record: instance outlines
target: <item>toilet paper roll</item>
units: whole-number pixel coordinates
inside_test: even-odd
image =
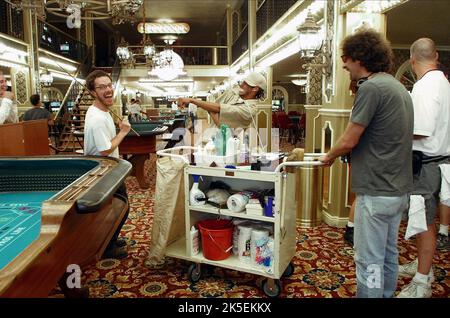
[[[245,209],[245,207],[249,200],[249,196],[239,193],[229,197],[227,201],[227,206],[230,211],[237,213],[243,212]]]
[[[251,235],[251,242],[250,246],[251,262],[254,266],[259,267],[264,266],[267,262],[269,258],[270,261],[270,254],[268,250],[267,244],[269,236],[269,231],[265,229],[261,228],[257,228],[252,230]]]
[[[251,238],[252,228],[247,226],[241,225],[238,226],[239,229],[238,240],[238,257],[240,261],[247,264],[251,263]]]

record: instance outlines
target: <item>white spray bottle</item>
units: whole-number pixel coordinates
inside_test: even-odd
[[[195,255],[199,253],[199,235],[198,230],[194,227],[196,226],[192,225],[190,233],[191,245],[191,255]]]
[[[205,197],[206,198],[205,194],[199,189],[199,176],[197,175],[193,175],[194,182],[190,191],[190,205],[194,206],[203,205],[206,203]]]

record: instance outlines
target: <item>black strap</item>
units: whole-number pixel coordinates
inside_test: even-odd
[[[430,157],[430,156],[423,155],[422,159],[422,163],[426,164],[427,163],[436,162],[448,159],[450,159],[450,156],[434,156]]]
[[[434,71],[440,71],[442,70],[435,68],[437,69],[431,69],[427,71],[423,74],[419,80],[423,78],[427,73]]]

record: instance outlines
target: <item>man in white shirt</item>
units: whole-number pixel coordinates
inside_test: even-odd
[[[130,116],[130,120],[135,122],[140,120],[141,118],[140,114],[141,112],[141,106],[139,102],[139,100],[136,100],[132,99],[129,108]]]
[[[93,105],[89,107],[86,113],[84,131],[84,155],[110,156],[119,159],[119,152],[118,147],[132,127],[126,118],[119,123],[119,132],[116,136],[116,129],[112,118],[109,112],[110,107],[113,106],[113,100],[114,90],[110,75],[101,70],[97,70],[90,73],[86,79],[86,86],[90,93],[95,99]],[[121,228],[127,219],[128,215],[128,210],[105,251],[104,256],[108,258],[123,258],[127,256],[126,245],[126,241],[118,238]],[[123,183],[115,193],[122,198],[127,198],[126,188]]]
[[[421,169],[415,172],[413,190],[412,194],[424,196],[425,202],[425,211],[428,231],[417,234],[416,243],[418,254],[418,259],[408,264],[400,266],[399,275],[414,276],[410,284],[403,288],[398,297],[411,298],[430,298],[432,293],[431,284],[434,280],[434,276],[432,268],[432,262],[436,247],[436,235],[435,220],[439,197],[441,182],[440,164],[447,163],[450,157],[450,85],[443,73],[438,68],[438,55],[433,40],[426,38],[420,38],[412,44],[410,50],[410,59],[412,68],[418,79],[414,86],[411,94],[414,107],[414,135],[413,150],[419,152],[423,155]]]
[[[0,73],[0,124],[14,123],[18,123],[18,112],[16,103],[14,102],[14,98],[15,98],[13,93],[7,90],[7,82],[1,70]]]

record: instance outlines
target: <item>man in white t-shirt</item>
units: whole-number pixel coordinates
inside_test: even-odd
[[[438,55],[434,42],[427,38],[420,38],[412,44],[410,50],[410,59],[412,68],[418,79],[414,86],[411,94],[414,107],[414,135],[413,150],[422,153],[421,167],[414,175],[413,195],[421,195],[425,200],[425,211],[427,226],[427,230],[417,234],[416,242],[418,253],[418,259],[408,264],[400,266],[399,271],[400,275],[414,276],[410,284],[403,288],[398,297],[407,298],[428,298],[432,295],[431,285],[434,280],[432,262],[436,247],[436,235],[435,220],[441,183],[441,173],[439,165],[449,163],[450,153],[450,85],[443,73],[438,68]]]
[[[7,90],[7,83],[5,78],[2,72],[0,70],[0,124],[14,123],[18,123],[18,112],[16,103],[14,101],[14,94]]]
[[[132,127],[126,118],[119,125],[120,132],[117,135],[114,122],[109,112],[109,108],[113,105],[113,100],[114,90],[110,75],[101,70],[97,70],[90,73],[86,79],[86,86],[90,93],[95,99],[93,105],[88,108],[85,118],[84,135],[84,155],[110,156],[119,159],[119,151],[118,147]],[[126,245],[126,241],[122,239],[118,239],[121,228],[127,219],[128,215],[127,211],[105,251],[104,256],[108,258],[123,258],[127,256]],[[115,195],[127,199],[126,187],[123,183],[116,192]]]
[[[130,120],[135,122],[140,120],[141,118],[141,106],[139,102],[139,100],[136,100],[132,99],[129,108],[130,116]]]

